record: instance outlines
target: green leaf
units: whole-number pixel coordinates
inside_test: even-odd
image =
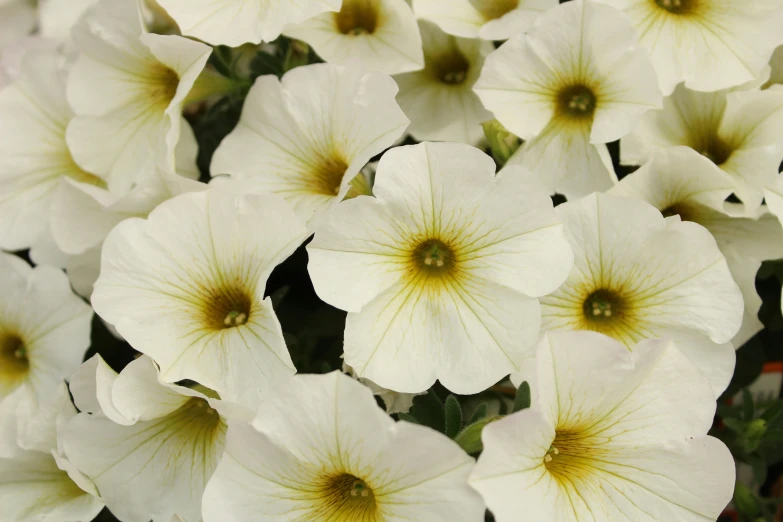
[[[749,422],[753,419],[755,415],[755,411],[753,397],[747,388],[742,390],[743,403],[742,401],[743,414],[743,418],[745,422]]]
[[[719,417],[723,419],[730,418],[739,418],[739,413],[738,408],[732,405],[721,402],[717,402],[717,413]]]
[[[475,409],[472,415],[467,424],[469,425],[474,423],[482,419],[487,416],[488,410],[488,403],[482,403]]]
[[[416,418],[410,414],[408,413],[398,413],[397,416],[399,420],[402,420],[411,423],[415,424],[419,424]]]
[[[221,74],[228,77],[233,77],[233,72],[231,69],[231,48],[224,46],[215,46],[208,62]]]
[[[731,430],[735,432],[740,434],[744,433],[745,429],[745,425],[740,419],[734,418],[726,418],[722,420],[726,426]]]
[[[445,405],[445,434],[450,438],[455,438],[462,427],[462,410],[459,402],[454,395],[449,395],[446,400]]]
[[[768,427],[771,429],[775,429],[783,426],[783,400],[778,400],[767,407],[767,408],[761,416],[767,423]]]
[[[471,455],[480,452],[483,448],[481,437],[483,430],[485,426],[500,417],[486,417],[478,421],[465,427],[454,439],[463,449],[467,453]]]
[[[747,453],[751,453],[757,450],[767,432],[766,420],[761,419],[755,419],[750,422],[746,423],[743,443],[744,449]]]
[[[418,423],[434,429],[444,434],[445,422],[445,409],[443,403],[437,396],[434,391],[430,389],[426,395],[417,396],[414,400],[412,409],[410,413],[415,417]]]
[[[738,511],[746,517],[750,518],[754,518],[761,515],[761,507],[752,491],[738,481],[735,486],[734,499],[735,505]]]
[[[748,459],[748,464],[750,464],[753,472],[753,476],[755,483],[760,485],[766,483],[767,471],[767,466],[766,461],[762,458],[758,456],[753,456]]]
[[[531,392],[529,384],[527,381],[523,381],[519,387],[516,394],[514,403],[513,412],[515,412],[529,408],[531,404]]]
[[[265,52],[259,52],[252,59],[249,66],[253,78],[264,75],[274,75],[278,77],[282,76],[284,72],[284,65],[280,59]]]

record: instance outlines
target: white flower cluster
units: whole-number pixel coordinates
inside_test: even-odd
[[[0,0],[0,249],[0,375],[0,522],[90,522],[105,506],[121,522],[482,522],[488,508],[497,522],[700,522],[716,520],[734,492],[734,459],[724,443],[708,435],[719,397],[734,373],[735,350],[763,328],[754,280],[762,261],[783,258],[783,191],[783,46],[783,7],[778,0],[442,0],[42,0]],[[239,122],[213,152],[210,183],[199,182],[197,139],[182,110],[210,98],[221,77],[208,62],[213,49],[268,46],[279,37],[312,49],[323,61],[260,77],[248,86]],[[348,373],[298,374],[266,286],[272,271],[312,237],[306,245],[309,278],[320,300],[347,313],[342,354]],[[460,395],[479,394],[508,377],[532,387],[531,407],[484,421],[480,456],[429,427],[391,418],[436,383]],[[94,313],[141,354],[118,373],[97,354],[85,360]],[[621,163],[641,168],[619,181],[606,144],[619,141]],[[28,249],[34,268],[11,252]],[[555,208],[550,197],[557,192],[569,200]],[[373,177],[366,166],[382,153]]]

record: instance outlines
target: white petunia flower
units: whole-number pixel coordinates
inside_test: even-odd
[[[484,104],[506,128],[526,141],[507,164],[522,165],[537,173],[552,193],[558,192],[570,198],[608,189],[617,181],[605,143],[616,140],[629,133],[643,113],[661,105],[661,95],[656,83],[654,71],[643,49],[637,47],[634,31],[623,14],[609,7],[586,0],[575,0],[554,8],[540,17],[528,34],[514,36],[488,57],[481,75],[474,88]]]
[[[0,503],[3,507],[2,521],[7,522],[91,522],[104,506],[92,482],[75,469],[62,453],[62,449],[57,440],[58,429],[77,413],[71,402],[67,387],[62,380],[51,396],[47,397],[47,403],[37,409],[33,415],[27,418],[20,418],[16,432],[19,446],[16,454],[7,458],[0,458]]]
[[[468,394],[483,390],[517,368],[536,340],[540,322],[539,304],[534,297],[552,292],[565,278],[572,264],[572,255],[545,191],[527,172],[512,168],[495,178],[495,164],[489,156],[468,145],[448,143],[427,143],[388,150],[379,163],[373,191],[377,198],[361,197],[341,203],[325,215],[308,249],[310,274],[316,291],[322,300],[348,312],[345,334],[345,361],[360,375],[385,388],[414,394],[428,388],[438,379],[453,392]]]
[[[274,267],[288,257],[307,237],[305,227],[285,202],[273,195],[241,195],[230,187],[213,187],[206,191],[180,195],[163,203],[150,213],[148,219],[128,218],[111,231],[103,245],[101,271],[92,296],[92,303],[97,313],[108,322],[136,349],[152,357],[160,367],[162,379],[167,382],[191,379],[218,392],[225,399],[250,405],[256,402],[258,393],[295,371],[269,298],[264,298],[266,281]]]
[[[52,38],[60,40],[66,40],[70,38],[71,31],[74,26],[87,10],[98,2],[98,0],[38,0],[38,10],[40,30],[41,35],[46,38]]]
[[[610,190],[609,194],[640,199],[650,203],[666,216],[679,215],[682,220],[695,222],[705,227],[712,234],[725,257],[734,279],[742,291],[745,308],[742,326],[731,342],[737,349],[764,327],[757,316],[762,302],[756,291],[755,278],[762,261],[783,258],[783,230],[774,215],[763,208],[760,214],[754,218],[733,217],[740,212],[733,209],[741,205],[724,202],[734,189],[733,181],[727,174],[714,172],[714,165],[706,158],[686,147],[676,147],[654,152],[649,162],[622,180]]]
[[[252,0],[157,0],[160,5],[171,15],[185,35],[193,36],[209,43],[237,47],[245,43],[271,42],[277,38],[286,26],[302,22],[324,12],[340,10],[341,0]]]
[[[783,42],[780,30],[783,14],[779,0],[754,0],[750,2],[739,2],[735,0],[596,0],[624,11],[638,32],[640,44],[648,51],[656,70],[661,90],[668,95],[683,80],[688,88],[700,91],[716,91],[751,81],[761,73],[776,46]]]
[[[99,0],[38,0],[39,32],[44,37],[69,43],[72,29],[88,9],[98,3]],[[159,5],[156,0],[130,0],[140,2],[140,7],[145,20],[152,32],[163,34],[173,33],[176,26],[169,16]]]
[[[58,248],[71,257],[66,266],[67,271],[75,290],[81,295],[89,296],[99,272],[101,244],[108,234],[119,222],[134,217],[145,217],[162,202],[184,193],[205,190],[207,185],[176,174],[166,167],[151,166],[140,173],[137,184],[124,196],[118,196],[103,188],[70,180],[63,182],[53,198],[50,214],[50,227]]]
[[[108,508],[123,522],[147,522],[151,519],[167,520],[177,513],[189,522],[199,522],[201,518],[201,499],[206,484],[221,459],[225,445],[226,415],[233,416],[231,406],[214,397],[210,390],[160,384],[157,368],[149,357],[142,357],[132,362],[118,375],[97,354],[82,366],[72,379],[71,388],[76,404],[81,412],[63,426],[59,435],[64,454],[77,469],[94,482]]]
[[[342,522],[401,522],[414,520],[425,522],[473,522],[483,519],[484,504],[466,482],[474,461],[451,440],[429,428],[404,422],[395,422],[378,408],[370,390],[338,371],[325,375],[300,375],[262,402],[252,427],[237,423],[229,426],[225,455],[206,488],[203,504],[204,522],[274,521],[279,522],[327,521]]]
[[[97,186],[106,185],[102,179],[85,171],[73,161],[65,140],[66,127],[73,116],[65,98],[65,83],[60,65],[61,56],[55,51],[35,49],[26,52],[21,63],[19,74],[15,81],[0,91],[0,160],[0,249],[19,250],[32,247],[47,234],[50,207],[54,196],[63,179],[71,179],[78,182]]]
[[[485,426],[482,436],[484,449],[470,478],[470,484],[481,493],[498,522],[600,522],[625,520],[637,522],[705,522],[715,520],[732,497],[735,478],[733,457],[722,441],[706,435],[712,424],[716,400],[706,379],[670,342],[644,341],[632,350],[604,336],[584,331],[546,335],[540,343],[534,365],[518,379],[530,381],[533,392],[533,406]]]
[[[326,62],[344,65],[357,62],[366,70],[375,70],[388,74],[396,74],[418,70],[424,66],[421,37],[413,11],[405,0],[343,0],[341,9],[335,13],[324,13],[285,30],[284,35],[307,42]]]
[[[148,33],[146,29],[136,2],[121,0],[103,0],[87,12],[74,29],[73,36],[79,55],[69,75],[67,95],[70,104],[77,116],[68,125],[67,142],[75,160],[82,167],[107,179],[109,190],[123,195],[132,187],[137,174],[149,159],[173,150],[180,139],[180,125],[187,125],[180,114],[184,100],[204,66],[211,51],[207,45],[177,36],[166,36]]]
[[[662,110],[646,113],[632,133],[621,141],[621,162],[625,164],[642,164],[648,160],[653,150],[680,145],[691,147],[712,161],[714,176],[721,178],[721,171],[728,174],[734,182],[734,192],[745,205],[747,214],[755,215],[762,201],[764,187],[775,181],[783,155],[783,89],[753,90],[707,93],[692,91],[680,85],[670,97],[665,98]]]
[[[527,31],[541,14],[558,4],[558,0],[414,0],[413,7],[417,17],[435,23],[448,34],[466,38],[479,38],[487,40],[505,40],[516,34]]]
[[[47,401],[59,382],[78,367],[90,343],[90,331],[93,310],[72,292],[65,274],[54,268],[47,266],[32,268],[24,261],[10,254],[0,253],[0,411],[0,426],[10,422],[5,415],[14,412],[14,405],[25,402],[33,407]]]
[[[400,91],[396,99],[411,122],[408,132],[418,141],[454,141],[476,145],[484,136],[481,123],[493,119],[492,114],[486,110],[472,88],[479,76],[486,56],[495,49],[491,42],[459,38],[445,34],[432,23],[420,21],[419,26],[422,37],[425,60],[424,70],[395,76]]]
[[[643,339],[666,337],[681,342],[684,353],[700,367],[713,384],[717,396],[726,388],[733,372],[735,357],[730,341],[739,330],[743,314],[742,296],[714,239],[704,227],[695,223],[682,221],[676,215],[665,219],[657,209],[645,202],[598,193],[557,207],[556,211],[564,226],[575,255],[574,267],[566,282],[554,292],[540,299],[542,311],[542,330],[590,330],[607,334],[631,348]]]
[[[352,180],[372,157],[393,144],[402,134],[409,122],[396,102],[397,87],[391,77],[375,72],[365,73],[353,66],[343,67],[327,64],[317,64],[298,68],[287,73],[280,82],[275,76],[261,76],[248,94],[239,124],[223,141],[215,152],[211,167],[212,175],[229,174],[240,181],[249,181],[258,191],[275,193],[288,201],[303,219],[315,221],[324,210],[342,200],[350,189]]]

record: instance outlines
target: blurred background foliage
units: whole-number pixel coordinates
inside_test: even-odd
[[[773,521],[783,495],[783,401],[778,397],[754,398],[745,388],[758,378],[767,362],[783,362],[783,318],[780,305],[783,264],[783,260],[763,263],[755,284],[764,303],[759,314],[765,328],[737,351],[737,364],[733,380],[721,399],[712,434],[726,442],[738,462],[748,465],[752,473],[751,483],[737,486],[734,504],[738,513],[719,519],[728,522]],[[186,115],[195,131],[200,147],[198,162],[202,181],[209,182],[209,165],[216,147],[238,122],[245,96],[256,77],[269,74],[280,76],[294,67],[321,61],[307,45],[282,37],[272,44],[237,48],[216,47],[209,61],[211,69],[229,80],[230,89],[187,107]],[[307,255],[303,245],[273,272],[266,289],[272,300],[294,363],[300,373],[322,373],[342,368],[342,340],[346,313],[319,300],[307,274]],[[398,417],[429,426],[454,438],[472,454],[480,452],[480,429],[494,418],[528,406],[530,399],[529,388],[517,390],[507,382],[499,383],[478,395],[454,397],[438,384],[426,394],[416,397],[411,411]],[[128,344],[115,338],[97,317],[93,320],[92,343],[85,360],[97,352],[118,372],[138,354]],[[501,164],[520,143],[516,137],[490,125],[486,129],[488,139],[486,150]],[[618,177],[622,178],[636,168],[619,165],[619,143],[609,143],[609,149]],[[95,520],[105,522],[117,520],[105,509]],[[742,406],[729,404],[738,393],[745,397]],[[553,196],[556,205],[566,201],[561,196]]]

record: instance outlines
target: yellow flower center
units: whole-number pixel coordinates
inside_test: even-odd
[[[699,0],[653,0],[657,6],[671,13],[680,15],[681,14],[686,14],[693,11],[697,5]]]
[[[679,202],[670,205],[661,211],[664,217],[669,217],[677,215],[684,221],[691,221],[696,222],[695,218],[696,210],[693,206],[685,203]]]
[[[16,388],[24,378],[28,372],[30,366],[27,349],[22,338],[16,334],[4,332],[0,332],[0,397]]]
[[[482,16],[487,21],[489,21],[500,18],[509,12],[517,8],[519,4],[519,0],[470,0],[470,2],[473,6]]]
[[[380,522],[381,517],[373,490],[367,482],[349,473],[339,473],[325,477],[320,481],[317,507],[311,515],[311,520],[327,520],[331,522]]]
[[[314,185],[313,188],[316,193],[329,196],[334,196],[339,193],[345,173],[349,166],[347,162],[341,155],[334,153],[334,154],[320,158],[313,168]]]
[[[470,63],[463,53],[459,49],[454,38],[450,37],[451,44],[450,49],[435,56],[430,56],[426,57],[425,68],[429,70],[438,81],[448,85],[460,85],[464,83],[467,78],[470,68]]]
[[[560,113],[572,119],[592,119],[597,103],[597,99],[592,89],[584,85],[574,85],[561,90],[558,96],[557,108]]]
[[[596,467],[600,465],[596,458],[605,453],[589,433],[582,429],[564,428],[558,428],[553,443],[543,459],[544,466],[554,479],[562,485],[567,485],[582,481],[596,471]]]
[[[735,149],[715,132],[702,138],[696,145],[695,149],[701,154],[719,166],[727,162],[733,153]]]
[[[456,260],[453,249],[439,239],[432,238],[420,243],[414,250],[412,255],[414,264],[417,269],[429,276],[441,277],[450,274],[454,268]]]
[[[605,330],[613,323],[615,324],[623,319],[626,312],[626,306],[623,299],[619,293],[610,290],[602,289],[598,289],[591,293],[585,300],[583,306],[584,316],[588,329],[605,333]]]
[[[220,330],[242,326],[250,320],[253,312],[253,301],[251,292],[239,284],[219,284],[200,291],[200,302],[205,324],[212,330]]]
[[[339,32],[345,35],[357,36],[371,34],[375,33],[378,27],[379,21],[379,13],[380,9],[379,0],[344,0],[340,11],[333,14],[335,23]]]
[[[157,64],[149,74],[149,85],[147,93],[151,104],[156,104],[166,108],[170,105],[176,94],[179,83],[179,76],[175,71],[162,64]]]

